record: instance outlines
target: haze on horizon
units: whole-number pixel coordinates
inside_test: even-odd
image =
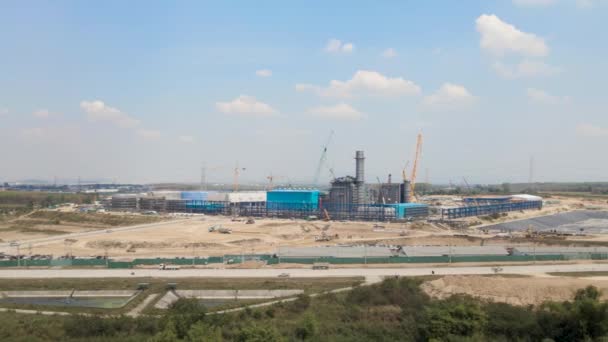
[[[354,150],[365,150],[367,182],[392,174],[397,180],[407,160],[412,160],[418,131],[424,132],[423,156],[418,178],[440,184],[466,177],[469,183],[527,182],[531,156],[534,160],[534,181],[608,181],[608,161],[604,151],[608,144],[608,121],[605,82],[608,77],[608,47],[604,42],[608,27],[608,0],[547,0],[479,1],[459,2],[366,2],[362,1],[298,2],[263,1],[231,3],[216,1],[105,1],[97,3],[77,1],[5,1],[0,4],[0,135],[0,181],[31,179],[107,179],[119,182],[198,182],[202,163],[207,164],[208,182],[230,182],[236,161],[246,169],[241,176],[242,182],[264,182],[269,174],[298,183],[311,181],[330,129],[336,132],[328,152],[328,164],[338,176],[354,174]],[[329,181],[329,172],[324,168],[321,181]]]

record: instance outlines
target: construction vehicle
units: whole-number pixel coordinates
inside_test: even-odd
[[[231,234],[232,232],[233,231],[229,228],[220,227],[217,231],[222,234]]]
[[[315,241],[317,242],[321,242],[326,241],[324,242],[330,241],[334,238],[331,235],[327,234],[324,232],[323,231],[321,235],[316,235],[315,237]]]
[[[159,266],[159,270],[178,270],[181,268],[177,265],[170,265],[162,263]]]

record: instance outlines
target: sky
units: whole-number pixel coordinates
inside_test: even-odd
[[[608,0],[396,1],[5,1],[0,4],[0,181],[71,179],[109,180],[117,182],[198,182],[205,164],[208,182],[229,182],[238,163],[242,182],[264,182],[271,173],[277,182],[311,182],[330,132],[334,131],[321,172],[321,182],[329,182],[331,168],[337,176],[354,174],[354,151],[365,150],[367,182],[399,178],[406,164],[411,174],[417,134],[423,132],[423,145],[417,180],[435,183],[496,183],[533,181],[608,181],[608,99],[604,80],[608,79]]]

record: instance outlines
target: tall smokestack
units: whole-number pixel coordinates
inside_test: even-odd
[[[356,151],[356,158],[355,156],[356,162],[356,181],[358,184],[362,184],[365,182],[364,171],[364,159],[365,161],[364,152],[362,151]]]

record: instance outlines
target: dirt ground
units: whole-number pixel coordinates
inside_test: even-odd
[[[347,243],[352,244],[398,238],[403,234],[422,237],[432,234],[433,230],[412,230],[409,224],[383,223],[383,228],[374,228],[374,223],[366,222],[309,222],[302,220],[259,219],[253,224],[247,224],[243,221],[234,223],[229,217],[205,216],[178,222],[170,222],[143,230],[131,231],[111,231],[102,235],[78,237],[70,248],[73,255],[82,256],[104,255],[106,247],[110,256],[116,258],[121,257],[206,256],[247,253],[274,253],[279,246],[309,246]],[[41,246],[34,247],[36,253],[45,254],[61,255],[65,253],[65,245],[61,240]],[[209,232],[209,227],[220,226],[233,230],[231,234],[224,234],[217,232]],[[329,241],[315,241],[315,236],[320,236],[324,233],[333,238]]]
[[[514,305],[537,305],[547,301],[562,301],[571,300],[577,290],[590,285],[600,288],[604,293],[608,293],[608,280],[598,280],[581,278],[561,277],[551,277],[547,276],[539,277],[484,276],[447,276],[423,283],[421,287],[424,292],[435,298],[444,298],[458,294],[465,294],[492,301],[508,303]],[[602,299],[607,299],[605,294]]]
[[[444,224],[423,222],[404,223],[344,222],[332,222],[279,219],[256,219],[255,224],[247,224],[243,221],[235,222],[228,217],[214,216],[194,216],[185,220],[181,216],[178,220],[165,217],[168,222],[149,228],[130,231],[114,231],[109,229],[106,234],[76,237],[69,248],[72,255],[84,257],[105,255],[106,250],[111,258],[160,257],[199,257],[229,254],[254,253],[273,253],[281,246],[314,246],[346,244],[429,245],[459,245],[464,246],[529,244],[531,241],[518,241],[486,234],[478,227],[455,229]],[[605,200],[593,200],[564,197],[552,197],[549,203],[541,210],[532,210],[524,212],[514,212],[491,222],[473,218],[467,220],[482,221],[484,225],[590,207],[608,207]],[[49,225],[38,225],[22,230],[12,230],[0,229],[0,241],[25,240],[100,229],[100,227],[88,224],[76,224],[63,221],[59,224]],[[62,238],[47,244],[33,247],[32,254],[66,255],[66,245]],[[210,226],[220,226],[233,230],[231,234],[224,234],[208,231]],[[608,236],[587,236],[586,240],[608,241]],[[323,235],[332,236],[330,241],[316,241],[315,237]]]

